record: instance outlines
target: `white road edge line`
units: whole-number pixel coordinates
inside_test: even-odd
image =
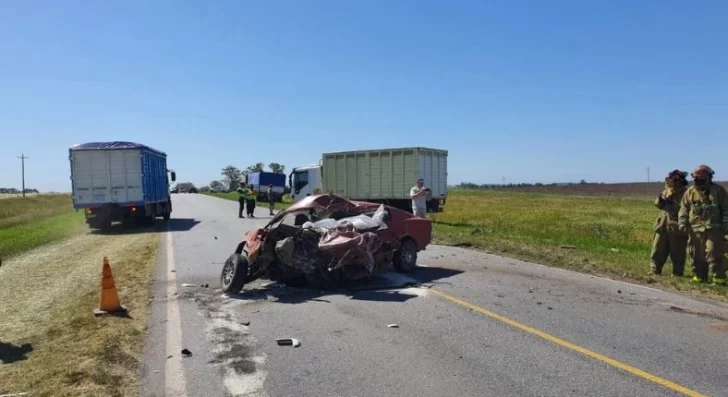
[[[173,245],[173,234],[167,227],[166,234],[166,245],[167,301],[166,299],[167,307],[166,337],[165,376],[165,396],[186,396],[186,388],[181,355],[182,346],[181,339],[181,324],[179,304],[176,298],[177,289]]]

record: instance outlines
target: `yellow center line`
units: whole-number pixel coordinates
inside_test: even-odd
[[[445,299],[499,321],[503,322],[525,332],[535,335],[559,345],[595,359],[617,368],[675,391],[691,397],[708,397],[696,391],[687,388],[668,380],[651,374],[634,367],[585,348],[574,344],[506,317],[467,302],[446,293],[430,288],[429,287],[429,291]]]

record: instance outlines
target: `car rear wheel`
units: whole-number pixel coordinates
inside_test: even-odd
[[[238,292],[242,289],[246,282],[248,270],[248,264],[247,257],[234,253],[225,261],[221,274],[222,291],[226,293],[230,292],[234,293]]]
[[[402,273],[410,272],[416,268],[417,258],[417,247],[415,243],[412,239],[408,238],[402,241],[402,246],[397,250],[393,259],[393,265],[396,271]]]

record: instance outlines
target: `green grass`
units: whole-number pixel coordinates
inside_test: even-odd
[[[52,195],[44,195],[30,196],[25,198],[19,197],[0,199],[0,258],[4,259],[39,246],[48,243],[67,237],[83,230],[81,226],[85,223],[83,213],[76,213],[72,207],[70,195],[66,194],[54,194]]]
[[[238,192],[218,193],[207,192],[203,194],[224,199],[238,202]],[[282,203],[275,203],[274,208],[278,210],[284,209],[291,205],[292,201],[289,194],[284,194]],[[256,207],[260,207],[267,208],[269,203],[263,202],[258,201],[256,204]]]
[[[593,197],[468,190],[450,190],[444,211],[430,216],[434,223],[436,243],[485,249],[503,255],[582,272],[623,278],[642,283],[659,285],[671,290],[683,291],[728,301],[728,289],[690,285],[688,278],[656,277],[650,275],[650,247],[653,236],[654,221],[658,214],[650,199],[610,197]],[[671,273],[671,264],[668,260],[665,273]],[[688,263],[685,275],[691,273]],[[572,250],[562,246],[576,246]]]

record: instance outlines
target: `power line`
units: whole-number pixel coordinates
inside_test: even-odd
[[[25,159],[28,159],[29,157],[23,155],[25,154],[20,154],[22,155],[17,158],[21,159],[21,164],[22,190],[22,197],[25,197],[25,178],[24,165]]]

